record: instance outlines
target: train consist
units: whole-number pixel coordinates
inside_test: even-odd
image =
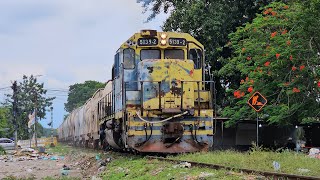
[[[136,33],[120,46],[115,55],[112,71],[112,80],[108,81],[104,89],[100,89],[81,107],[75,109],[61,125],[58,129],[59,141],[71,142],[76,145],[95,148],[100,147],[145,152],[175,153],[205,151],[213,145],[213,139],[215,124],[213,105],[213,81],[208,80],[204,62],[204,46],[190,35],[185,33],[165,32],[158,32],[154,30],[143,30],[139,33]]]

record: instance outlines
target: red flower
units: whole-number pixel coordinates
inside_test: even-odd
[[[271,12],[272,16],[276,16],[278,14],[274,11]]]
[[[253,84],[254,82],[254,80],[250,80],[250,83]]]
[[[293,60],[293,56],[291,54],[289,59],[292,61]]]
[[[287,33],[288,32],[285,28],[284,32],[283,30],[281,34],[283,35]]]
[[[282,8],[287,9],[290,7],[287,5],[286,5]]]
[[[242,52],[245,52],[246,48],[242,48]]]
[[[294,87],[292,91],[295,93],[299,93],[301,91],[299,89],[295,87],[295,89]]]
[[[287,42],[288,47],[289,46],[291,45],[291,41],[289,39]]]
[[[292,68],[292,71],[295,71],[297,69],[294,65]]]
[[[320,89],[320,81],[318,81],[317,85]]]
[[[238,98],[240,96],[240,92],[237,90],[238,91],[234,91],[234,97]]]
[[[268,11],[271,12],[272,12],[272,8],[268,8]]]
[[[249,79],[247,76],[245,80],[248,81]]]
[[[253,91],[253,87],[251,86],[250,86],[247,91],[250,93]]]
[[[277,32],[273,32],[272,34],[271,32],[271,38],[275,37],[277,34]]]
[[[268,61],[263,64],[267,67],[270,65],[270,61]]]
[[[263,13],[264,15],[268,15],[269,13],[268,9],[267,11],[266,9]]]
[[[245,59],[250,60],[251,60],[251,57],[249,56]]]
[[[300,67],[300,71],[302,71],[305,67],[305,65],[301,65]]]
[[[243,84],[244,82],[243,78],[240,83]]]
[[[242,92],[238,90],[236,91],[234,91],[234,97],[236,98],[240,98],[244,96],[245,95],[244,92]]]
[[[278,58],[279,60],[280,55],[278,52],[276,55],[277,60]]]

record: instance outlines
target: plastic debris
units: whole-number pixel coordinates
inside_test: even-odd
[[[320,150],[317,148],[311,148],[309,151],[309,155],[308,156],[312,158],[319,158],[320,160]]]
[[[65,165],[63,165],[63,170],[70,170],[70,167],[69,167]]]
[[[58,157],[57,156],[53,156],[49,159],[52,160],[58,160]]]
[[[279,165],[281,164],[275,161],[273,161],[273,166],[275,171],[279,171],[281,166]]]
[[[45,153],[45,147],[41,147],[43,146],[39,147],[39,153]]]
[[[199,176],[197,176],[201,179],[205,179],[209,177],[211,177],[215,175],[214,173],[209,173],[201,172]]]
[[[98,153],[95,157],[95,158],[97,161],[101,159],[101,155],[99,154]]]
[[[308,169],[300,168],[299,167],[298,172],[303,173],[307,173],[311,171]]]
[[[61,171],[61,175],[65,176],[69,175],[69,170],[66,170],[62,169]]]
[[[98,170],[98,172],[103,172],[106,168],[106,166],[101,166]]]
[[[172,168],[178,168],[176,167],[185,168],[191,168],[191,163],[185,162],[181,162],[180,164],[172,166],[174,167]]]

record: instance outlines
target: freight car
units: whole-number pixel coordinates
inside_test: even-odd
[[[213,139],[215,124],[213,105],[213,89],[214,83],[207,75],[204,60],[204,46],[187,33],[165,32],[158,32],[154,30],[143,30],[139,33],[136,33],[120,46],[115,55],[112,71],[112,80],[108,81],[104,89],[100,89],[81,107],[73,111],[58,129],[60,140],[72,142],[77,145],[95,148],[100,147],[145,152],[175,153],[205,151],[213,145]]]

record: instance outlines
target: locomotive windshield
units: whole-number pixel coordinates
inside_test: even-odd
[[[161,54],[159,49],[142,49],[140,53],[140,56],[141,60],[148,59],[161,59]]]
[[[164,52],[165,59],[184,59],[184,51],[181,49],[166,49]]]
[[[135,53],[134,49],[128,48],[129,49],[124,49],[123,53],[124,59],[124,68],[127,69],[133,69],[135,65],[134,63],[135,57]]]

